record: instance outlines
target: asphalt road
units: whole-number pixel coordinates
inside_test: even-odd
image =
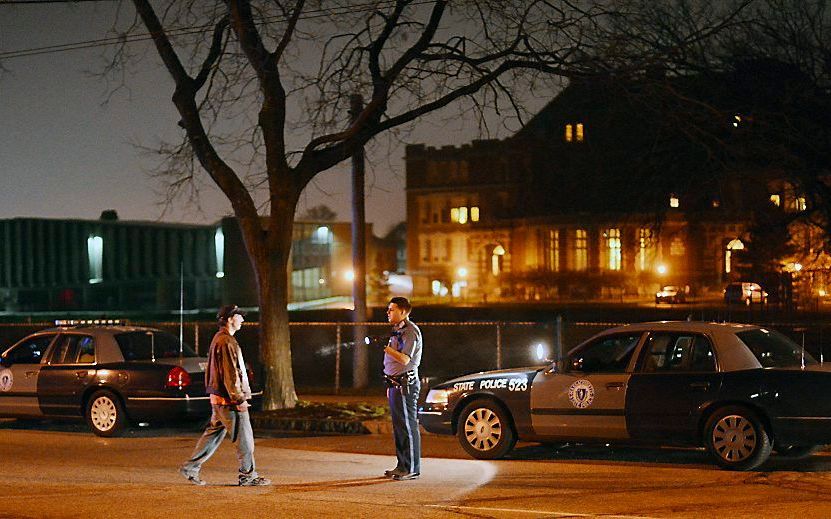
[[[123,438],[104,439],[93,436],[80,425],[0,422],[0,469],[2,480],[0,518],[232,517],[237,518],[322,517],[488,517],[501,518],[574,517],[801,517],[831,517],[831,454],[825,452],[797,463],[774,459],[759,471],[747,473],[726,472],[711,465],[703,452],[695,450],[669,450],[520,444],[510,460],[491,462],[467,459],[453,438],[425,435],[422,477],[416,481],[394,482],[378,476],[394,464],[390,435],[299,437],[257,437],[256,456],[259,471],[275,481],[271,487],[245,488],[236,487],[236,459],[229,441],[203,469],[202,475],[210,484],[205,487],[190,486],[176,473],[177,465],[189,455],[199,433],[198,428],[138,430]]]

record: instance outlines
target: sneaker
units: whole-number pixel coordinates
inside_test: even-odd
[[[397,474],[406,474],[405,470],[399,467],[396,467],[396,468],[384,471],[384,477],[392,477]]]
[[[188,482],[194,485],[201,486],[207,485],[205,481],[199,478],[198,475],[192,475],[186,472],[184,468],[179,468],[179,472],[182,476],[186,478]]]
[[[395,474],[391,477],[395,480],[400,481],[418,479],[420,475],[420,473],[407,473],[403,474]]]
[[[272,484],[271,480],[267,478],[258,476],[254,478],[248,479],[239,479],[239,486],[267,486]]]

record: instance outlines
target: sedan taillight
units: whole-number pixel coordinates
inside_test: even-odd
[[[180,366],[175,366],[168,372],[166,385],[164,386],[174,388],[183,389],[191,384],[191,378],[188,372]]]

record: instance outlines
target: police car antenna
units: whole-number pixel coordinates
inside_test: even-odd
[[[179,339],[180,359],[183,355],[183,330],[184,298],[183,268],[183,259],[180,263],[180,314]]]

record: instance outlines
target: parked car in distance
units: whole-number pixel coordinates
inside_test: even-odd
[[[117,436],[130,424],[210,416],[210,404],[205,392],[204,377],[207,359],[197,355],[189,345],[180,342],[178,337],[158,329],[118,324],[93,324],[62,321],[56,327],[31,334],[0,353],[0,417],[28,418],[73,417],[84,418],[92,431],[99,436]]]
[[[458,377],[431,387],[419,411],[421,424],[432,433],[456,435],[463,449],[474,458],[493,459],[508,454],[518,439],[526,441],[704,446],[716,464],[731,470],[750,470],[764,463],[772,452],[793,459],[808,456],[831,442],[831,369],[823,366],[794,341],[770,328],[747,324],[688,322],[652,322],[621,326],[601,332],[572,349],[561,360],[533,367],[481,372]]]
[[[750,282],[734,282],[727,285],[724,291],[724,300],[726,304],[739,303],[750,305],[756,303],[764,304],[768,302],[768,294],[758,283]]]
[[[655,294],[655,304],[664,303],[674,304],[681,303],[686,303],[686,297],[685,292],[682,287],[674,285],[667,285],[662,287],[660,291]]]

